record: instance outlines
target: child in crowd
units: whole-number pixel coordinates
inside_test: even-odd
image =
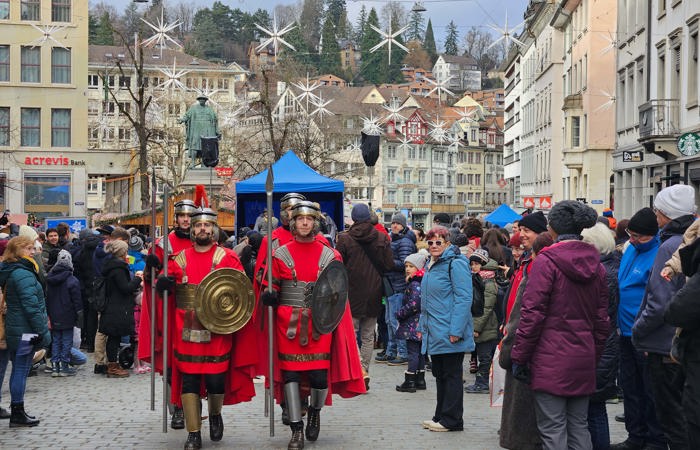
[[[139,374],[149,373],[151,369],[147,363],[143,362],[137,357],[138,353],[138,333],[131,336],[132,347],[134,358],[134,367],[133,369],[134,373]],[[143,284],[137,295],[136,293],[135,299],[134,312],[135,330],[138,330],[141,316],[141,310],[143,290]],[[135,272],[135,276],[143,278],[143,270],[139,270]]]
[[[406,339],[408,356],[408,366],[403,384],[395,386],[398,392],[413,392],[426,389],[425,378],[425,359],[421,351],[421,340],[417,335],[417,330],[421,309],[421,283],[427,258],[425,253],[415,253],[406,257],[404,261],[407,285],[401,307],[396,313],[399,324],[395,339]]]
[[[47,290],[46,294],[47,310],[51,324],[52,346],[52,377],[63,377],[76,375],[76,370],[70,365],[71,359],[71,350],[73,342],[73,328],[76,323],[82,323],[82,301],[79,282],[73,274],[72,256],[67,250],[60,250],[57,255],[57,259],[47,276]]]

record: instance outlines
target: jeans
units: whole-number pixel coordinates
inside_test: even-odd
[[[571,450],[592,450],[591,438],[587,426],[588,396],[566,397],[558,396],[535,390],[534,394],[537,423],[544,450],[555,450],[567,448]]]
[[[376,317],[362,317],[358,318],[354,317],[353,320],[354,328],[356,335],[360,336],[361,344],[360,355],[362,367],[366,372],[369,372],[369,366],[374,348],[373,347],[374,335],[376,327],[377,319]]]
[[[9,384],[12,404],[23,403],[27,378],[32,365],[32,361],[34,352],[30,352],[19,356],[15,350],[10,352],[10,359],[12,363],[12,369]]]
[[[84,365],[87,361],[87,356],[78,349],[74,347],[72,347],[70,353],[70,364],[74,366],[79,365]]]
[[[408,357],[408,365],[407,372],[411,373],[415,373],[418,371],[425,371],[425,360],[424,356],[421,352],[421,348],[422,344],[421,341],[406,340],[405,342],[407,347]]]
[[[6,369],[9,361],[9,352],[6,348],[5,350],[0,350],[0,395],[1,393],[3,384],[5,376]],[[0,399],[1,401],[1,396]]]
[[[387,301],[385,317],[385,321],[387,325],[388,337],[386,352],[387,355],[394,356],[401,358],[406,358],[407,354],[406,341],[401,339],[396,339],[396,332],[398,328],[398,320],[396,317],[396,313],[402,306],[403,299],[404,295],[401,293],[390,296]]]
[[[52,351],[51,362],[55,363],[59,362],[70,363],[71,357],[71,352],[73,336],[73,329],[68,330],[51,330],[52,340]]]
[[[589,402],[588,411],[588,429],[590,434],[593,447],[593,450],[608,450],[610,446],[610,441],[609,424],[605,402]]]
[[[463,430],[463,399],[462,366],[464,359],[464,353],[454,353],[430,355],[432,363],[432,373],[436,380],[437,402],[435,412],[432,420],[439,423],[450,430]]]
[[[488,386],[489,382],[489,374],[493,357],[498,341],[497,339],[476,343],[476,350],[478,362],[478,367],[475,384],[482,386]]]
[[[685,379],[682,367],[678,364],[670,362],[669,358],[661,354],[649,353],[647,359],[651,383],[651,390],[654,396],[654,402],[659,422],[668,442],[670,450],[684,450],[689,449],[686,422],[681,404]]]
[[[650,446],[662,448],[666,448],[666,440],[657,418],[651,387],[651,381],[647,361],[643,354],[637,351],[631,341],[631,337],[620,336],[620,367],[619,382],[624,394],[625,427],[631,442],[641,445],[646,444]]]

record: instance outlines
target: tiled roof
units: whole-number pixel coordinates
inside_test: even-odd
[[[182,70],[203,70],[230,71],[239,72],[240,66],[226,66],[215,63],[189,55],[180,50],[153,48],[145,48],[143,52],[144,62],[145,67],[172,67],[174,62],[176,68]],[[122,46],[89,45],[88,56],[89,65],[101,65],[114,64],[115,61],[122,60],[126,62],[130,65],[133,64],[130,53],[126,47]]]

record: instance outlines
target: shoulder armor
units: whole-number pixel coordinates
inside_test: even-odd
[[[274,257],[279,259],[283,261],[290,269],[293,269],[295,265],[292,257],[287,247],[285,246],[281,246],[274,251]]]
[[[318,264],[319,268],[319,272],[323,270],[329,263],[335,259],[335,254],[332,249],[324,245],[323,245],[321,254],[319,260]]]

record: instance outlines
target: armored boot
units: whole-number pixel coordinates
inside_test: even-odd
[[[427,389],[425,379],[425,372],[424,370],[420,370],[416,372],[415,386],[416,390],[425,390]]]
[[[224,399],[224,394],[209,394],[208,399],[209,420],[210,432],[210,439],[215,442],[221,440],[223,436],[224,426],[221,413]]]
[[[188,436],[184,448],[186,450],[196,450],[201,449],[202,444],[201,439],[201,405],[199,395],[191,393],[183,393],[181,396],[186,428],[188,432]]]
[[[288,445],[288,450],[300,450],[304,448],[304,428],[301,413],[301,402],[299,388],[299,383],[295,382],[290,382],[285,384],[284,389],[285,399],[289,417],[290,425],[292,432],[292,437]]]
[[[400,385],[396,385],[396,391],[401,392],[406,392],[415,393],[417,388],[416,385],[416,377],[417,377],[415,373],[405,372],[405,378],[404,382]]]
[[[311,388],[311,399],[308,411],[307,424],[305,435],[307,440],[312,441],[316,441],[319,435],[320,429],[320,411],[325,403],[328,392],[328,389],[315,389]]]

